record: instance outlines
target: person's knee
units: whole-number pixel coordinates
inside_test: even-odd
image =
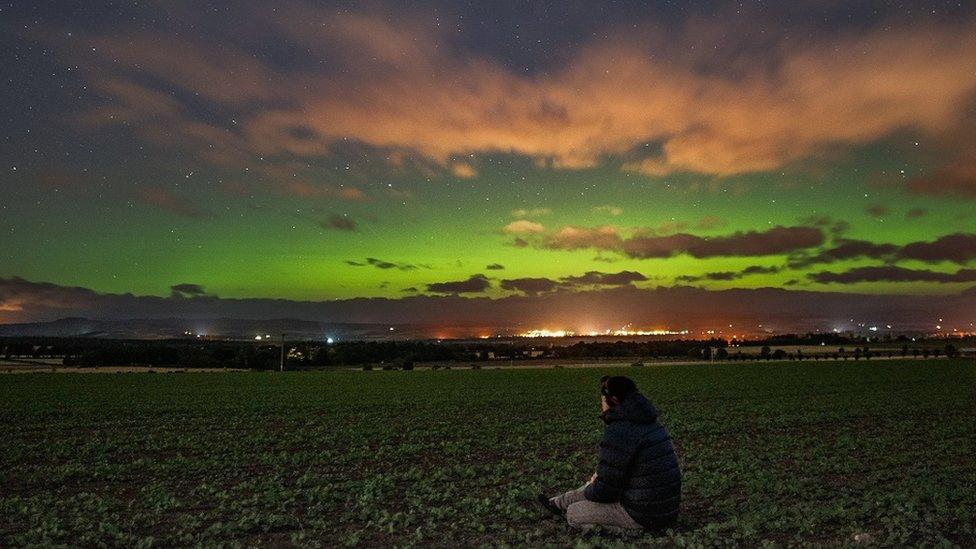
[[[592,522],[588,516],[585,502],[578,502],[569,506],[566,511],[566,520],[569,525],[575,527],[581,527],[590,525]]]

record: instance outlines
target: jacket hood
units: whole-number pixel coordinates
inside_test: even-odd
[[[605,423],[610,423],[616,421],[629,421],[633,423],[642,424],[654,423],[658,417],[658,413],[655,407],[645,396],[638,392],[628,395],[618,406],[613,407],[601,415]]]

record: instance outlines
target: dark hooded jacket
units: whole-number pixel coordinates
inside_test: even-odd
[[[586,500],[607,503],[619,501],[634,520],[646,528],[659,528],[673,525],[678,516],[681,490],[681,472],[668,430],[657,421],[657,410],[641,393],[634,392],[601,416],[606,424],[600,446],[600,460],[597,469],[597,478],[585,490]]]

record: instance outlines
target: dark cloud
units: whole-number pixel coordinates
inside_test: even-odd
[[[879,218],[887,217],[891,210],[886,206],[882,204],[873,204],[868,206],[865,210],[868,215]]]
[[[906,219],[915,219],[923,217],[927,214],[927,210],[923,208],[916,207],[911,209],[906,212]]]
[[[502,289],[517,291],[530,295],[534,295],[557,290],[572,290],[577,291],[587,288],[630,286],[634,283],[649,280],[639,272],[631,271],[623,271],[616,273],[607,273],[596,271],[589,271],[581,275],[563,277],[557,280],[548,278],[523,278],[502,280],[500,285]]]
[[[828,272],[811,273],[807,276],[815,282],[847,284],[863,282],[926,282],[947,283],[970,282],[976,281],[976,269],[961,269],[954,273],[947,273],[928,270],[921,270],[909,269],[891,265],[887,266],[861,267],[838,273]]]
[[[688,234],[680,234],[664,237],[634,237],[623,242],[623,250],[627,255],[637,258],[666,258],[682,253],[698,258],[729,256],[749,257],[784,254],[818,246],[824,242],[824,235],[820,229],[811,227],[785,227],[779,226],[765,231],[737,232],[727,236],[711,237],[701,237]]]
[[[623,271],[616,273],[606,273],[595,271],[588,271],[582,275],[576,276],[568,276],[561,279],[562,283],[572,286],[622,286],[631,284],[637,282],[649,280],[645,276],[638,272],[632,271]]]
[[[418,269],[421,266],[407,263],[399,263],[368,257],[363,262],[352,260],[346,260],[345,262],[347,265],[359,267],[372,266],[382,270],[397,269],[403,271],[410,271]]]
[[[355,231],[357,227],[357,222],[353,219],[343,215],[331,215],[327,220],[320,221],[319,225],[323,228],[345,231]]]
[[[931,262],[949,261],[962,264],[976,259],[976,234],[970,233],[955,233],[938,238],[930,242],[914,242],[903,247],[898,254],[899,259],[910,259]]]
[[[69,316],[104,319],[204,319],[227,318],[252,319],[292,319],[320,321],[324,318],[353,323],[409,323],[445,326],[563,326],[569,329],[582,329],[587,326],[615,326],[631,323],[658,326],[664,319],[670,328],[713,328],[731,323],[740,326],[761,324],[789,331],[823,330],[845,325],[852,318],[865,322],[892,323],[900,329],[929,329],[933,311],[938,311],[945,325],[968,326],[976,306],[976,290],[950,295],[859,294],[842,292],[789,290],[768,288],[713,291],[688,287],[638,289],[631,286],[576,292],[551,292],[533,296],[517,295],[501,298],[421,295],[398,298],[361,298],[307,302],[262,298],[231,299],[214,296],[203,299],[106,294],[83,288],[32,282],[18,278],[0,279],[0,318],[5,323],[52,320]]]
[[[740,272],[744,275],[761,274],[771,274],[778,273],[781,269],[777,267],[771,266],[748,266]]]
[[[782,268],[771,266],[762,266],[754,265],[746,268],[740,271],[730,271],[712,272],[701,275],[683,275],[675,278],[676,282],[721,281],[726,281],[737,280],[749,275],[762,274],[772,274],[780,272]]]
[[[500,281],[500,287],[506,290],[522,292],[528,295],[536,295],[542,293],[550,292],[560,287],[560,282],[547,278],[536,278],[526,277],[528,278],[508,279]]]
[[[738,232],[723,236],[705,237],[685,233],[657,236],[657,229],[637,229],[630,238],[623,238],[616,227],[608,226],[593,228],[568,226],[545,237],[541,246],[548,249],[569,250],[592,248],[618,252],[633,258],[665,258],[683,254],[698,258],[733,256],[749,257],[783,254],[820,246],[824,241],[824,234],[820,228],[804,226],[787,227],[779,226],[763,231]]]
[[[796,255],[790,259],[789,266],[793,268],[802,268],[817,264],[830,263],[837,261],[864,258],[880,259],[891,258],[899,250],[899,246],[891,244],[877,244],[869,241],[849,239],[834,239],[834,247],[809,255]]]
[[[976,233],[955,233],[938,238],[933,241],[919,241],[900,246],[887,243],[875,243],[863,240],[845,239],[835,239],[835,246],[812,255],[797,254],[791,257],[789,265],[793,268],[801,268],[816,264],[863,258],[881,259],[886,261],[915,260],[932,263],[945,261],[963,264],[976,260]]]
[[[171,297],[198,297],[206,294],[203,285],[184,283],[171,286]]]
[[[488,265],[485,267],[487,270],[503,270],[506,268],[502,265],[497,263],[493,263]]]
[[[899,249],[897,246],[890,244],[877,244],[869,241],[857,240],[840,239],[835,241],[836,246],[822,253],[820,257],[828,261],[851,259],[864,257],[875,258],[879,258],[889,256]]]
[[[821,215],[802,217],[800,220],[801,225],[824,228],[830,231],[835,237],[847,231],[850,226],[848,222],[843,220],[836,220],[829,216]]]
[[[705,280],[716,281],[726,281],[735,280],[742,277],[741,276],[740,272],[724,271],[722,272],[712,272],[701,275],[683,275],[675,277],[675,282],[696,282]]]
[[[472,293],[480,293],[490,288],[491,284],[488,278],[482,274],[476,274],[465,280],[460,281],[440,282],[427,284],[427,291],[433,293],[451,294]]]

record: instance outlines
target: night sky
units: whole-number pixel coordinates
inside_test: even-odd
[[[0,89],[0,322],[118,313],[103,302],[128,293],[167,308],[132,311],[132,315],[181,314],[181,303],[226,301],[383,303],[431,321],[430,304],[504,302],[580,302],[581,295],[648,295],[659,292],[774,288],[781,301],[819,291],[840,304],[884,295],[910,299],[972,295],[976,274],[976,8],[964,2],[792,2],[786,3],[644,2],[492,2],[465,3],[16,2],[0,9],[3,85]],[[609,316],[608,321],[671,323],[673,319]],[[287,314],[280,309],[260,307],[240,314]],[[185,314],[230,314],[217,308]],[[737,308],[760,307],[746,299]]]

